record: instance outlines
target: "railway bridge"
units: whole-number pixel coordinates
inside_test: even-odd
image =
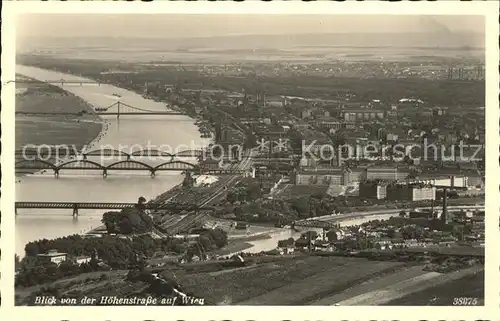
[[[71,209],[73,212],[73,216],[78,216],[79,209],[110,209],[119,210],[127,208],[133,208],[138,204],[134,203],[122,203],[100,202],[52,202],[30,201],[21,201],[19,202],[15,202],[15,209],[16,215],[18,214],[17,209]],[[147,203],[145,205],[146,209],[155,210],[185,211],[214,211],[216,208],[210,207],[187,204],[165,203]]]

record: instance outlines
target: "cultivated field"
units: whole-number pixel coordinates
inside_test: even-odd
[[[215,275],[200,274],[187,276],[181,282],[186,290],[200,296],[204,296],[208,302],[216,302],[225,296],[233,304],[252,305],[282,305],[305,304],[322,296],[344,290],[357,283],[381,273],[392,271],[405,265],[398,262],[377,262],[361,259],[338,257],[299,257],[295,259],[272,262],[256,266],[248,269],[236,270],[234,272]]]

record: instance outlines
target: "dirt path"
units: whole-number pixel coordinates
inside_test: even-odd
[[[370,284],[366,283],[354,288],[350,289],[349,293],[344,293],[317,301],[313,304],[318,305],[381,305],[403,297],[409,294],[417,292],[448,282],[459,279],[463,277],[477,272],[485,268],[482,266],[475,266],[470,268],[451,273],[443,274],[435,272],[424,272],[421,267],[416,267],[403,271],[394,274],[375,281]]]
[[[303,304],[334,292],[338,293],[358,282],[362,282],[364,277],[367,279],[376,277],[379,273],[388,273],[395,269],[401,268],[402,264],[395,262],[357,262],[348,262],[344,265],[333,267],[329,270],[301,280],[297,280],[290,284],[281,287],[256,297],[237,303],[240,305],[288,305]]]
[[[399,271],[390,275],[375,278],[346,290],[341,293],[327,297],[314,301],[309,304],[314,305],[331,305],[338,302],[370,292],[388,285],[396,283],[412,278],[417,277],[427,272],[423,271],[423,266],[416,266],[410,268]]]

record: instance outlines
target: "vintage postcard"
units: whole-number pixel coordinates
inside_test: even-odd
[[[51,307],[46,317],[84,319],[86,313],[71,312],[72,307],[85,307],[97,319],[154,318],[156,313],[186,320],[188,316],[269,319],[269,306],[288,306],[298,313],[278,315],[274,318],[302,317],[300,306],[316,306],[305,318],[327,315],[385,318],[380,311],[394,311],[393,320],[402,317],[400,307],[424,312],[408,314],[420,319],[434,306],[432,317],[487,318],[499,307],[498,212],[498,3],[395,4],[261,3],[110,3],[7,3],[2,16],[7,37],[2,40],[2,187],[2,307],[26,319],[44,317],[25,307]],[[208,306],[238,306],[229,310],[206,310]],[[174,306],[192,306],[185,311]]]

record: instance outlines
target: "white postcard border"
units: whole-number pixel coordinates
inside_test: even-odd
[[[368,1],[364,2],[266,2],[248,1],[243,3],[229,2],[172,2],[160,1],[149,3],[125,2],[47,2],[24,1],[20,2],[4,2],[2,13],[3,26],[2,49],[2,84],[14,77],[15,29],[14,16],[20,13],[186,13],[200,14],[207,13],[229,14],[233,13],[300,14],[324,14],[328,13],[343,14],[385,14],[487,15],[486,30],[487,53],[486,70],[487,83],[486,90],[487,153],[486,160],[486,209],[488,214],[486,218],[486,260],[485,307],[274,307],[239,307],[235,306],[203,307],[141,307],[86,307],[78,310],[74,307],[14,307],[14,219],[14,172],[6,170],[14,167],[14,85],[2,87],[2,147],[1,162],[3,171],[1,208],[3,214],[0,243],[2,251],[1,272],[1,292],[2,298],[1,319],[14,320],[152,320],[167,318],[173,320],[265,320],[274,319],[285,320],[336,319],[349,320],[353,319],[384,320],[409,319],[428,320],[440,319],[471,320],[499,317],[500,289],[499,257],[496,245],[500,244],[499,229],[499,178],[498,149],[499,142],[498,75],[498,2],[461,2],[453,1],[431,2],[406,2],[396,3]]]

